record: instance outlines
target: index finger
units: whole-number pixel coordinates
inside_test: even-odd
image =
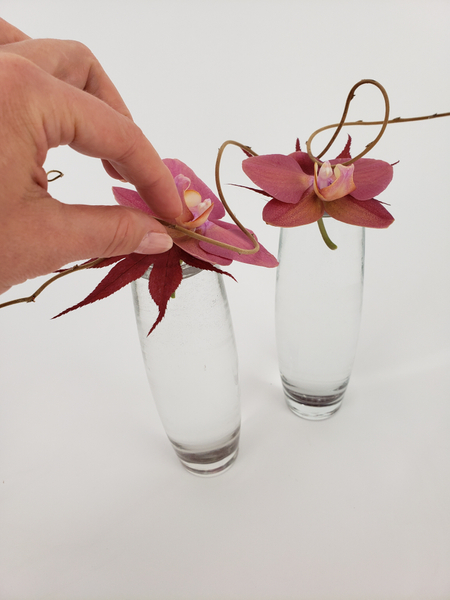
[[[48,149],[62,145],[68,145],[83,154],[109,161],[117,172],[127,181],[134,185],[145,202],[159,215],[164,218],[173,218],[179,215],[182,209],[181,201],[172,176],[153,146],[133,121],[115,110],[98,98],[54,78],[24,59],[15,56],[15,62],[27,69],[26,77],[21,78],[27,85],[29,110],[35,117],[34,123],[41,123],[42,130],[34,132],[39,156],[45,157]],[[45,136],[46,147],[41,147],[42,132]]]

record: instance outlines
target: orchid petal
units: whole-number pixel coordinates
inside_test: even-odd
[[[312,187],[304,196],[300,202],[294,205],[281,202],[277,200],[272,200],[264,207],[262,215],[265,222],[271,225],[281,227],[294,227],[311,223],[316,221],[322,217],[324,213],[324,208],[323,203],[316,195]]]
[[[200,193],[201,197],[204,199],[210,199],[214,206],[211,218],[215,219],[219,219],[224,217],[226,213],[222,204],[218,198],[214,193],[188,166],[178,159],[163,159],[163,163],[168,167],[175,180],[177,175],[183,175],[190,179],[190,188]]]
[[[331,179],[327,177],[331,168],[329,162],[325,162],[318,171],[318,164],[315,162],[314,188],[317,195],[321,200],[328,201],[334,201],[351,193],[356,187],[353,179],[354,165],[346,166],[337,164],[334,168],[334,181],[325,187],[320,188],[320,180]],[[325,171],[321,178],[322,169]]]
[[[115,199],[120,205],[124,206],[138,209],[143,211],[155,217],[155,214],[140,196],[136,191],[125,188],[117,187],[113,187],[112,189]]]
[[[252,157],[244,160],[242,164],[242,168],[246,174],[252,181],[266,192],[278,200],[291,204],[298,203],[304,193],[312,185],[312,177],[304,173],[298,163],[292,156],[288,156],[277,154],[271,155],[264,155]]]
[[[180,255],[182,259],[186,264],[200,269],[218,273],[227,276],[236,281],[233,275],[218,268],[209,262],[203,261],[191,255],[179,248]]]
[[[178,174],[174,177],[174,181],[178,191],[182,206],[182,211],[181,215],[176,218],[176,222],[180,224],[186,223],[192,221],[194,217],[187,204],[185,199],[185,195],[189,188],[191,184],[191,180],[183,174]]]
[[[175,244],[191,255],[205,261],[225,266],[230,265],[233,259],[222,258],[202,249],[199,240],[188,236],[179,231],[168,229],[167,232],[172,238]]]
[[[293,158],[300,167],[304,173],[311,177],[315,176],[314,175],[314,163],[310,157],[306,152],[297,151],[288,155]]]
[[[257,252],[252,254],[239,254],[238,252],[227,249],[202,241],[198,244],[203,249],[215,257],[219,257],[253,265],[268,267],[276,267],[279,261],[261,245]],[[208,227],[206,232],[207,236],[214,240],[241,248],[250,249],[254,247],[252,242],[237,225],[221,221],[219,222],[209,222]]]
[[[209,216],[214,209],[214,205],[212,203],[205,211],[196,218],[190,221],[186,222],[177,219],[177,221],[181,225],[187,229],[193,230],[202,225],[207,221]]]
[[[191,180],[186,176],[185,175],[180,173],[174,177],[174,181],[178,191],[179,195],[184,198],[184,194],[189,188],[191,184]]]
[[[225,214],[225,210],[222,204],[215,194],[198,178],[192,170],[179,160],[165,158],[164,162],[169,169],[173,177],[183,204],[183,214],[175,220],[168,220],[169,223],[182,225],[185,229],[194,230],[217,241],[241,248],[253,248],[251,242],[237,226],[219,221]],[[173,228],[168,228],[167,233],[172,237],[174,244],[195,258],[214,264],[227,266],[234,260],[262,266],[277,266],[276,258],[261,246],[258,252],[248,255],[240,255],[237,251],[226,250],[209,243],[201,241]],[[151,215],[156,216],[142,199],[136,191],[123,188],[113,188],[115,198],[119,204],[143,210]]]
[[[350,195],[357,200],[367,200],[372,199],[379,194],[384,191],[391,181],[393,177],[393,166],[384,161],[373,159],[362,159],[357,160],[354,164],[355,168],[353,178],[356,188]]]
[[[357,200],[351,196],[347,196],[326,204],[326,210],[330,216],[340,221],[353,225],[372,228],[387,228],[395,220],[379,201],[372,199],[361,201]]]

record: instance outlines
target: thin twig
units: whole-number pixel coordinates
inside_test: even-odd
[[[37,297],[52,283],[57,280],[71,273],[96,266],[105,259],[102,257],[81,265],[76,265],[61,272],[57,274],[42,284],[34,293],[29,296],[13,300],[0,304],[0,309],[8,306],[20,303],[25,303],[34,302]]]
[[[158,221],[166,227],[166,228],[173,229],[197,240],[206,242],[218,247],[229,250],[233,251],[239,254],[253,254],[259,250],[259,246],[258,242],[255,243],[258,245],[251,249],[245,249],[218,241],[203,235],[187,229],[179,225],[175,224],[171,224],[161,219],[155,217]],[[254,244],[256,240],[255,241],[253,237]]]
[[[343,163],[344,167],[350,165],[368,153],[378,142],[384,133],[389,122],[390,103],[388,95],[385,89],[381,84],[374,80],[368,79],[364,79],[354,85],[348,94],[344,109],[343,114],[339,123],[323,127],[315,131],[310,137],[307,142],[307,150],[308,154],[313,161],[321,165],[322,163],[319,159],[332,145],[342,128],[350,124],[345,122],[351,102],[355,95],[355,92],[360,86],[368,84],[373,85],[379,89],[383,96],[385,104],[385,116],[383,121],[375,122],[371,124],[381,124],[382,126],[376,138],[370,143],[366,147],[362,152],[355,157]],[[311,151],[311,144],[313,139],[321,132],[336,127],[336,130],[328,143],[322,152],[316,158]],[[352,124],[364,124],[360,121]]]
[[[362,80],[356,84],[349,93],[346,102],[340,122],[322,127],[314,132],[307,141],[307,150],[308,154],[312,160],[320,165],[322,164],[319,159],[325,154],[334,142],[343,127],[352,126],[366,126],[383,125],[377,136],[360,154],[346,162],[342,163],[344,166],[348,166],[368,153],[378,142],[386,129],[387,125],[401,123],[428,120],[450,116],[450,112],[439,113],[418,117],[410,117],[406,118],[398,117],[389,120],[389,99],[385,88],[375,80]],[[348,112],[350,104],[355,94],[356,89],[365,84],[370,84],[374,85],[382,92],[385,103],[385,119],[376,121],[364,121],[360,120],[351,122],[345,122]],[[336,130],[328,143],[322,152],[316,158],[311,151],[311,142],[318,134],[329,129],[333,129],[336,128]]]
[[[51,170],[46,173],[48,182],[52,182],[58,179],[63,177],[64,175],[61,171],[57,170]],[[56,176],[52,178],[49,179],[48,176],[54,173],[56,173]]]
[[[224,150],[229,145],[234,145],[240,148],[246,152],[254,156],[258,155],[250,149],[251,148],[233,140],[228,140],[223,143],[219,149],[216,161],[215,170],[215,177],[216,185],[219,197],[223,204],[228,214],[239,228],[247,237],[252,243],[254,247],[251,251],[247,249],[246,254],[252,254],[258,252],[260,248],[259,244],[252,233],[247,230],[240,222],[231,210],[224,196],[220,180],[220,165]]]
[[[397,117],[393,119],[388,120],[387,123],[388,125],[392,124],[410,122],[428,120],[444,117],[450,116],[450,111],[445,113],[436,113],[429,115],[418,117],[411,117],[407,118]],[[357,120],[359,121],[349,122],[343,123],[341,127],[354,126],[370,126],[379,125],[384,123],[384,121],[367,121]],[[320,132],[341,126],[341,123],[335,123],[322,127],[312,134],[311,138],[316,136]],[[319,155],[322,156],[323,152]]]

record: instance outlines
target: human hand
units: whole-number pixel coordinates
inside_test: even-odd
[[[77,42],[54,40],[33,40],[0,18],[0,137],[2,144],[0,151],[0,294],[14,285],[31,278],[51,272],[70,262],[82,259],[123,255],[133,252],[156,253],[168,250],[173,243],[162,224],[143,212],[120,206],[94,206],[62,204],[47,192],[47,178],[43,166],[48,150],[59,145],[68,145],[80,153],[102,159],[105,169],[112,177],[130,182],[154,211],[163,218],[177,217],[181,212],[181,203],[171,175],[148,140],[134,123],[128,110],[118,92],[92,53],[83,45]]]

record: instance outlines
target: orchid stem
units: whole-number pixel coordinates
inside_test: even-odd
[[[323,220],[323,218],[321,218],[317,221],[320,232],[325,243],[331,250],[335,250],[338,248],[336,244],[334,244],[328,235]]]

